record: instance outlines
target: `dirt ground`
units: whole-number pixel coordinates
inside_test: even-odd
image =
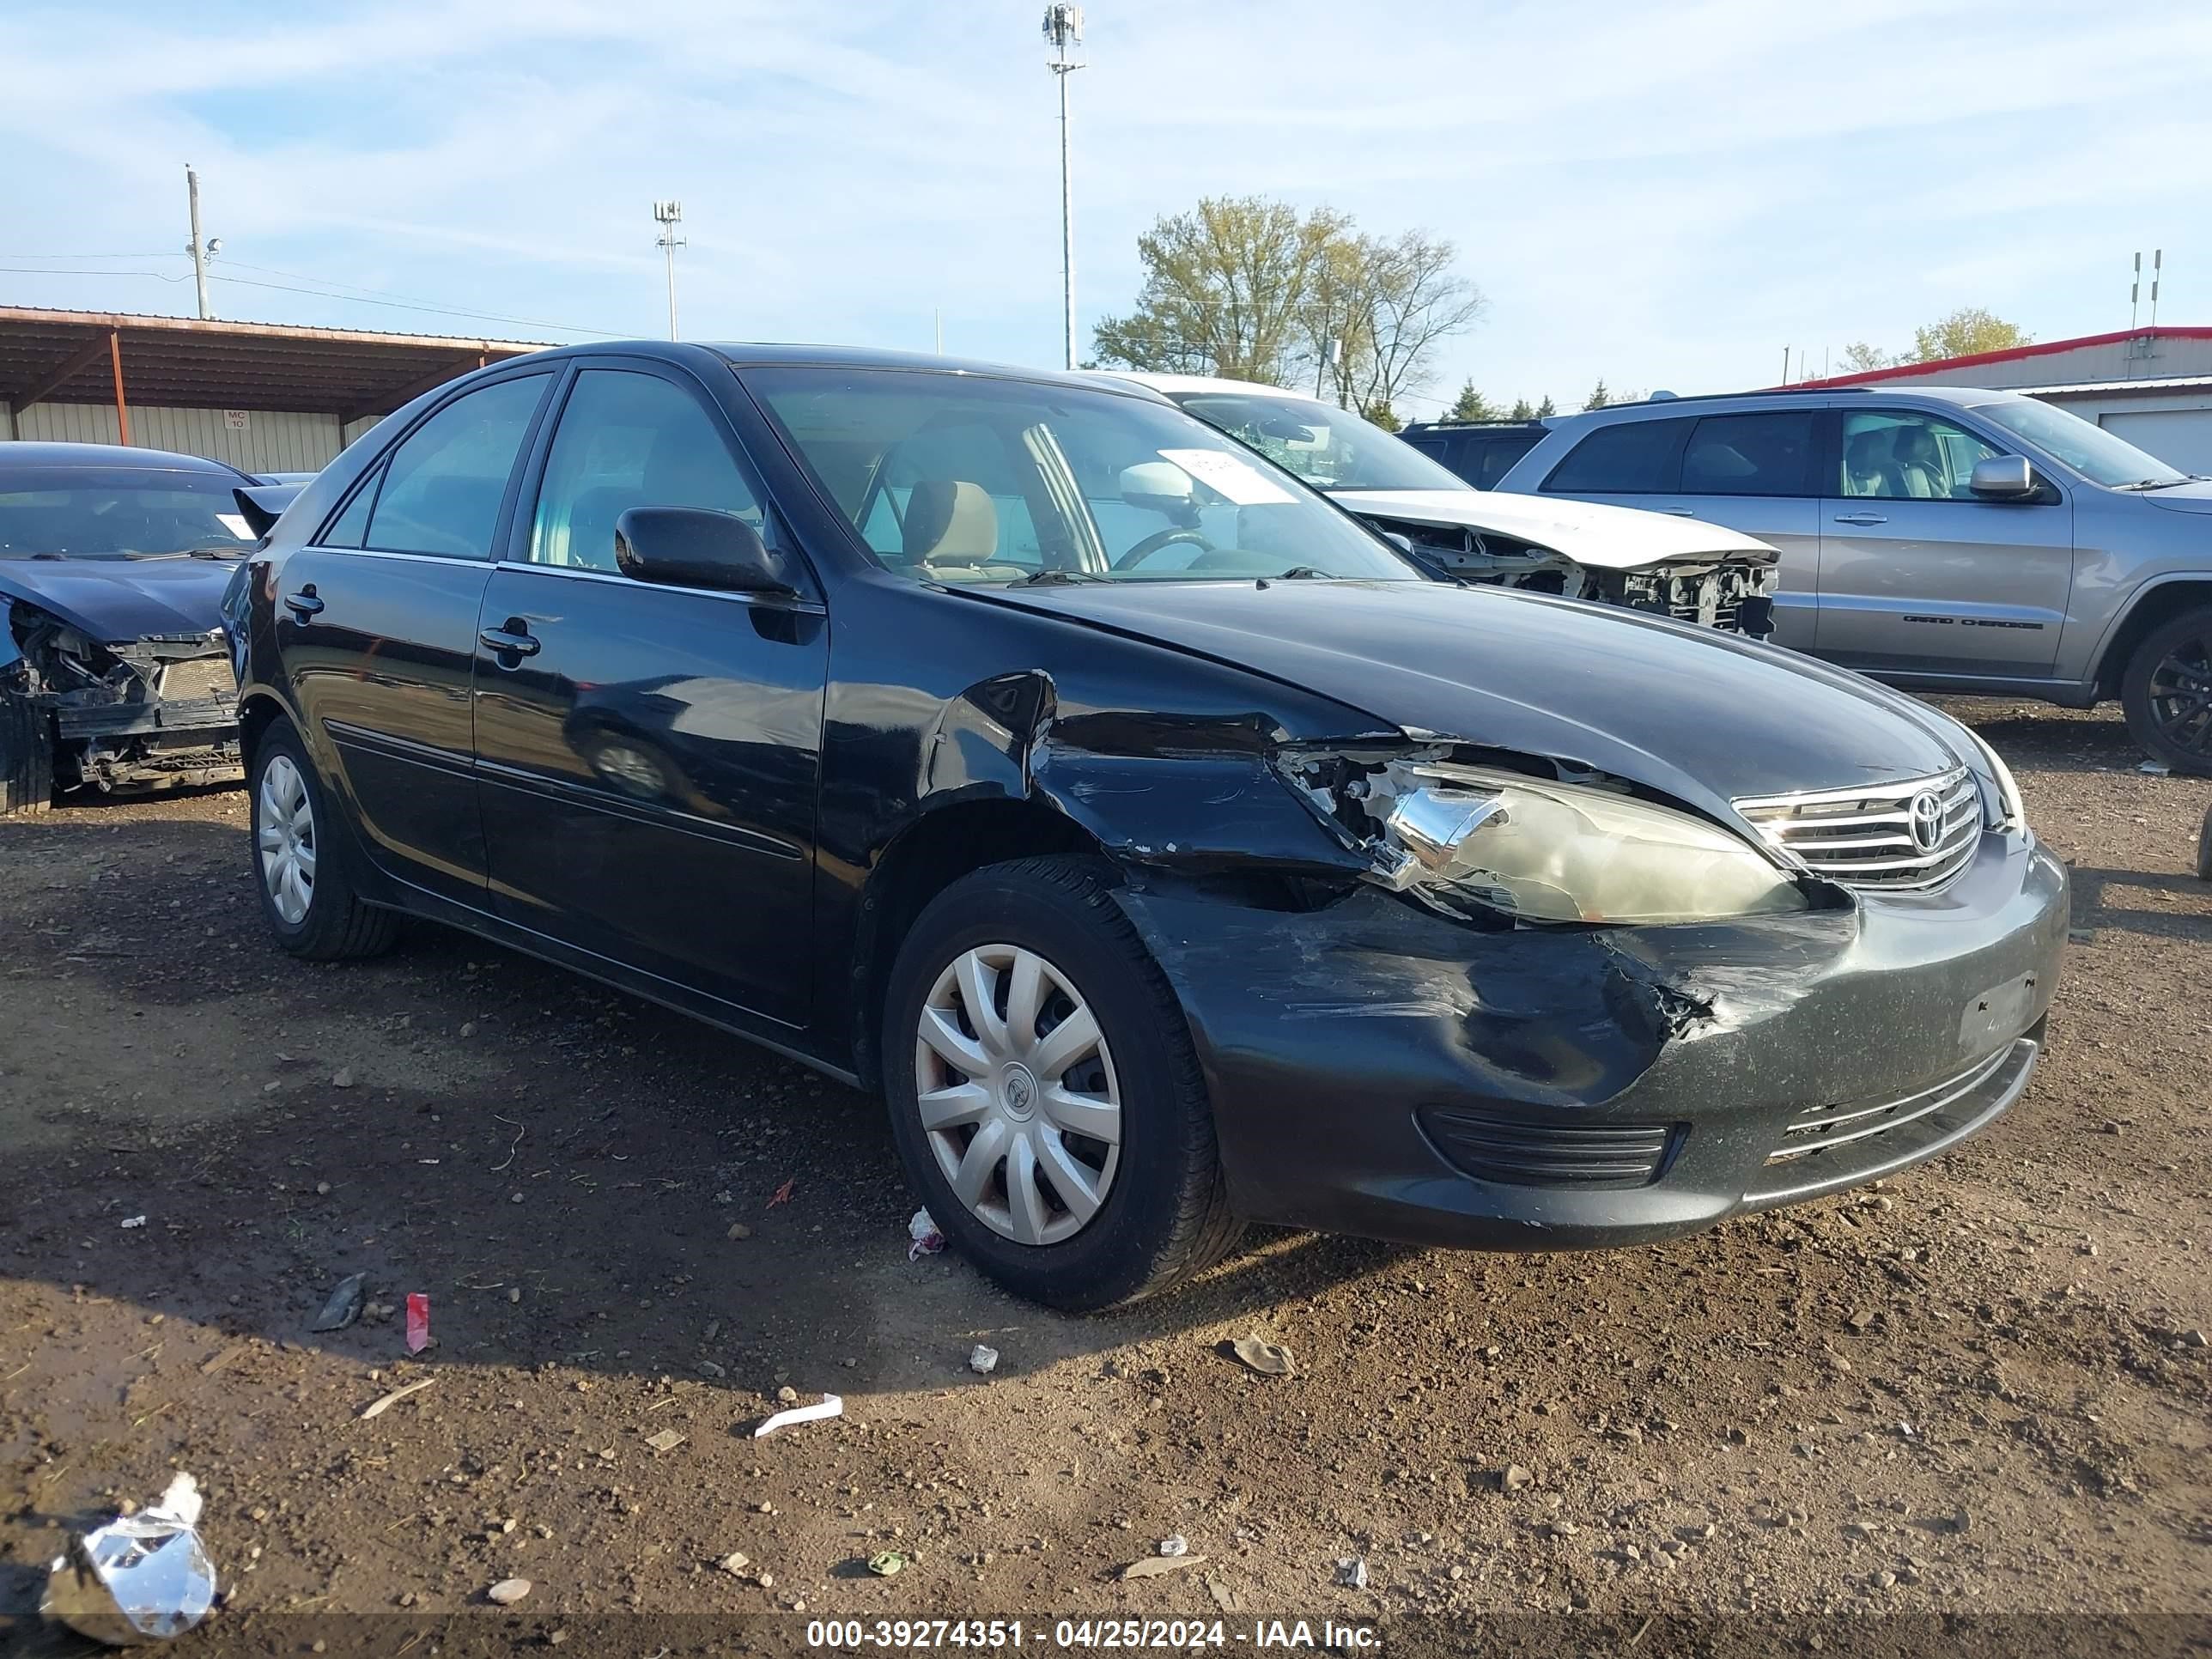
[[[61,810],[0,840],[0,1650],[74,1651],[37,1620],[36,1592],[68,1527],[192,1470],[209,1489],[204,1531],[225,1594],[200,1643],[258,1631],[272,1651],[306,1650],[319,1619],[398,1652],[454,1650],[474,1632],[642,1654],[682,1644],[604,1639],[659,1616],[778,1614],[686,1627],[764,1648],[815,1619],[1160,1614],[1362,1620],[1408,1633],[1467,1615],[1574,1610],[1592,1621],[1854,1612],[2212,1617],[2212,1159],[2208,1159],[2212,889],[2190,873],[2206,784],[2145,774],[2111,714],[1962,705],[2018,770],[2036,828],[2074,866],[2075,935],[2033,1091],[1988,1133],[1941,1162],[1875,1188],[1638,1252],[1543,1257],[1413,1252],[1353,1241],[1267,1233],[1194,1290],[1121,1319],[1066,1319],[1002,1298],[951,1255],[908,1262],[906,1194],[876,1102],[670,1014],[481,944],[426,929],[374,963],[315,969],[266,944],[251,894],[240,793]],[[427,1294],[436,1346],[410,1360],[396,1314],[320,1336],[307,1328],[337,1280],[361,1271],[377,1305]],[[844,1397],[842,1419],[746,1438],[781,1388]],[[1294,1351],[1295,1376],[1255,1376],[1217,1351],[1254,1332]],[[1109,1575],[1174,1534],[1202,1563],[1126,1584]],[[534,1587],[512,1613],[485,1605],[486,1587],[520,1576]],[[435,1382],[370,1422],[368,1402],[420,1378]],[[988,1378],[967,1366],[978,1341],[1003,1355]],[[1364,1559],[1364,1589],[1334,1583],[1346,1558]]]

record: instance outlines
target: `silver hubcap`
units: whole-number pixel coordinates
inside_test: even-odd
[[[289,757],[278,755],[264,769],[257,801],[257,847],[265,887],[276,913],[289,925],[297,926],[305,920],[312,902],[317,858],[315,828],[312,807],[303,777]]]
[[[921,1010],[915,1054],[920,1116],[937,1164],[965,1208],[994,1231],[1024,1245],[1057,1244],[1081,1231],[1100,1211],[1117,1170],[1123,1116],[1112,1058],[1091,1012],[1070,981],[1042,956],[1012,945],[986,945],[964,952],[942,970]]]

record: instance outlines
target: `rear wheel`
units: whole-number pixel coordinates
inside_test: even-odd
[[[2138,644],[2125,669],[2122,689],[2123,706],[2131,735],[2148,755],[2176,771],[2201,775],[2212,775],[2212,606],[2186,612],[2154,629]]]
[[[9,818],[45,812],[50,805],[52,789],[52,752],[46,714],[27,698],[12,692],[0,692],[0,817]]]
[[[334,834],[325,796],[295,732],[280,722],[264,733],[255,749],[249,780],[254,868],[264,916],[280,946],[296,956],[314,961],[367,957],[388,949],[397,934],[398,919],[393,912],[363,902],[356,889],[343,841]]]
[[[1052,857],[991,866],[954,883],[922,913],[900,950],[886,1002],[883,1054],[894,1133],[909,1176],[941,1231],[988,1275],[1018,1295],[1072,1310],[1098,1310],[1155,1293],[1199,1273],[1226,1255],[1242,1230],[1229,1212],[1207,1097],[1180,1004],[1116,902],[1103,872],[1085,860]]]

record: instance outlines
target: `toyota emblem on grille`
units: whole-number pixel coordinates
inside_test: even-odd
[[[1943,805],[1940,797],[1933,792],[1922,792],[1912,798],[1909,809],[1911,831],[1915,846],[1922,854],[1930,854],[1937,849],[1942,838],[1944,817]]]

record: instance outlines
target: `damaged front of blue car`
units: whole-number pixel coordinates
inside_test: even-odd
[[[198,458],[106,446],[17,442],[0,446],[0,815],[39,811],[58,793],[116,792],[234,781],[240,776],[235,682],[220,627],[220,599],[238,561],[273,520],[288,488],[269,488],[232,468]]]

